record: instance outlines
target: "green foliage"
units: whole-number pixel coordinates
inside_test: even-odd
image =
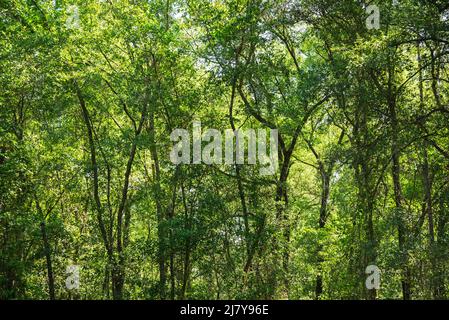
[[[305,0],[123,1],[42,1],[11,0],[0,3],[0,299],[444,299],[448,298],[449,236],[448,17],[446,2],[407,0],[394,7],[390,0],[375,1],[381,12],[380,30],[368,30],[365,25],[366,13],[360,2],[349,0]],[[194,120],[201,120],[203,128],[279,129],[279,167],[275,176],[261,176],[256,165],[175,165],[170,161],[171,133],[175,128],[191,129]],[[377,292],[365,289],[365,268],[373,263],[382,270],[381,287]],[[80,287],[73,290],[66,288],[67,266],[80,266]]]

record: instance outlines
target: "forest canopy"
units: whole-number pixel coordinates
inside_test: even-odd
[[[0,299],[417,299],[447,299],[449,295],[449,33],[449,3],[443,0],[87,0],[0,0]]]

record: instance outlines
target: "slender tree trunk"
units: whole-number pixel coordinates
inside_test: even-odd
[[[428,145],[429,144],[425,143],[423,154],[423,172],[424,198],[423,205],[425,209],[428,222],[428,229],[429,251],[430,262],[432,267],[431,286],[434,298],[439,298],[438,288],[439,286],[437,282],[438,277],[437,262],[435,254],[435,238],[433,210],[432,195],[432,184],[429,167],[428,160],[428,153],[427,151]]]
[[[327,221],[328,209],[328,204],[330,192],[330,178],[329,174],[325,172],[321,169],[322,188],[319,221],[319,229],[322,230],[324,229]],[[321,244],[319,244],[317,252],[318,266],[318,274],[316,280],[316,287],[315,291],[316,299],[319,299],[323,291],[322,265],[324,263],[324,259],[322,256],[322,252],[323,248]],[[319,165],[322,166],[322,164]]]
[[[251,267],[253,257],[253,253],[251,249],[252,243],[251,244],[249,221],[248,216],[248,212],[245,195],[244,188],[241,177],[241,168],[239,164],[236,164],[235,167],[236,171],[237,183],[238,192],[241,205],[244,224],[244,233],[246,249],[246,263],[244,269],[245,273],[249,271]],[[229,109],[229,120],[231,128],[235,135],[236,131],[236,127],[234,121],[233,113],[234,105],[237,89],[237,74],[235,74],[232,83],[231,95]],[[239,62],[238,52],[235,59],[236,67]]]
[[[105,225],[103,219],[103,210],[99,194],[98,165],[96,159],[96,150],[93,137],[93,132],[91,123],[89,113],[87,109],[85,101],[80,89],[77,83],[75,81],[75,88],[76,92],[82,112],[85,125],[87,130],[91,161],[92,168],[93,174],[93,192],[96,208],[97,216],[97,220],[99,227],[101,236],[105,247],[107,251],[110,258],[112,257],[112,248],[110,243],[108,237]]]
[[[156,131],[155,130],[155,117],[154,110],[151,110],[149,119],[150,123],[149,128],[148,127],[151,143],[150,150],[153,162],[154,191],[158,224],[158,253],[159,275],[159,291],[160,299],[164,300],[166,297],[166,284],[167,278],[165,261],[166,263],[166,233],[164,224],[165,222],[165,217],[161,200],[162,195],[162,191],[160,183],[160,167],[155,138]]]
[[[447,299],[448,292],[445,288],[445,283],[444,264],[441,260],[441,252],[445,252],[447,249],[447,231],[445,231],[447,223],[449,223],[449,214],[447,209],[449,202],[449,188],[447,187],[442,191],[445,195],[441,196],[439,203],[438,221],[436,230],[437,232],[436,250],[438,255],[437,258],[438,263],[437,268],[436,295],[436,299]]]
[[[367,250],[365,260],[365,267],[371,264],[375,264],[377,259],[377,248],[376,237],[374,231],[374,223],[373,218],[374,204],[372,194],[372,190],[370,186],[370,170],[365,162],[362,166],[363,183],[364,189],[364,194],[362,195],[363,201],[363,207],[365,211],[366,226],[367,240]],[[377,289],[372,289],[368,291],[367,299],[372,300],[377,300]]]
[[[174,241],[174,237],[172,228],[170,226],[169,234],[170,256],[170,287],[171,285],[170,296],[171,300],[175,300],[175,293],[176,289],[175,280],[175,260]],[[178,174],[180,170],[180,166],[177,166],[175,170],[172,193],[171,205],[168,211],[168,219],[172,222],[175,215],[176,197],[178,181]]]
[[[112,242],[112,238],[108,238],[108,234],[103,217],[104,210],[101,202],[99,190],[99,181],[98,166],[96,158],[96,149],[94,141],[94,135],[89,113],[82,93],[76,81],[74,83],[76,95],[77,95],[83,116],[84,123],[86,127],[87,131],[93,177],[93,195],[95,202],[96,216],[99,229],[108,258],[108,265],[111,271],[111,277],[113,296],[115,300],[121,298],[121,289],[120,278],[118,275],[119,270],[118,269],[117,262],[114,256],[114,250]]]
[[[321,200],[320,204],[319,225],[319,229],[322,230],[325,228],[327,222],[328,214],[328,206],[330,194],[330,184],[334,166],[336,158],[329,159],[327,168],[316,150],[315,149],[311,141],[305,139],[306,142],[310,150],[314,155],[318,164],[318,168],[314,166],[317,170],[321,178]],[[323,290],[322,264],[324,263],[324,259],[322,255],[323,247],[320,242],[317,249],[317,266],[318,272],[316,280],[315,295],[316,300],[319,300]],[[338,146],[342,143],[344,136],[344,131],[342,131],[338,141]]]
[[[373,175],[371,167],[371,155],[367,152],[366,147],[370,142],[368,123],[368,115],[366,109],[363,104],[359,104],[356,109],[355,122],[353,128],[354,145],[353,146],[355,155],[354,164],[355,174],[358,192],[357,195],[357,211],[358,215],[354,215],[353,226],[361,229],[364,235],[364,244],[365,248],[361,250],[360,261],[355,261],[355,268],[360,276],[360,284],[362,287],[362,295],[370,300],[375,300],[377,296],[377,289],[367,290],[365,283],[365,268],[369,265],[376,264],[377,256],[377,244],[374,229],[373,213],[374,207],[375,189],[373,186]],[[359,217],[364,222],[358,227]]]
[[[131,147],[124,177],[124,182],[122,190],[121,200],[117,212],[117,253],[118,257],[115,261],[113,269],[112,279],[114,284],[113,289],[114,300],[121,300],[123,297],[123,290],[125,279],[125,266],[124,245],[126,245],[127,229],[129,225],[129,210],[125,219],[125,224],[123,224],[123,217],[124,217],[128,200],[129,184],[135,157],[137,152],[137,140],[140,136],[147,118],[148,96],[143,103],[142,113]],[[121,231],[125,229],[126,232]]]
[[[284,285],[288,297],[289,293],[290,282],[289,275],[289,261],[290,257],[289,253],[290,235],[291,232],[290,227],[288,215],[286,211],[288,206],[287,181],[289,170],[291,153],[288,152],[284,157],[284,160],[281,169],[280,178],[278,184],[276,196],[277,216],[277,220],[281,221],[283,233],[283,246],[281,250],[282,254],[282,262]]]
[[[185,299],[185,295],[189,279],[190,271],[190,264],[191,242],[190,232],[189,235],[186,237],[184,250],[183,273],[182,284],[180,296],[181,300]],[[183,183],[181,184],[182,200],[184,208],[184,226],[186,230],[191,230],[191,219],[189,215],[189,210],[187,204],[184,185]]]
[[[432,269],[432,277],[431,281],[433,298],[440,299],[444,297],[444,279],[441,275],[439,252],[441,239],[439,236],[435,241],[435,229],[433,212],[432,185],[432,180],[429,173],[428,154],[427,149],[428,145],[428,141],[426,141],[424,152],[424,166],[423,170],[425,193],[425,199],[428,221],[430,253]],[[435,52],[431,48],[431,72],[432,78],[431,87],[435,102],[439,109],[443,108],[440,95],[440,91],[438,86],[438,82],[440,77],[440,69],[435,57]],[[420,80],[422,84],[422,76]],[[444,220],[442,222],[444,227]]]
[[[398,221],[398,236],[399,248],[402,259],[403,269],[401,282],[402,284],[403,300],[411,300],[411,272],[408,263],[408,250],[406,240],[406,229],[405,222],[403,218],[404,213],[402,189],[400,178],[401,171],[400,158],[400,152],[398,136],[399,129],[397,116],[396,103],[396,99],[392,92],[391,86],[389,83],[389,90],[388,101],[391,124],[391,135],[392,143],[391,147],[392,159],[392,174],[394,190],[394,197],[397,213],[399,218]]]
[[[54,277],[52,265],[51,253],[51,249],[49,244],[46,230],[46,226],[45,222],[41,222],[40,226],[41,234],[43,242],[45,257],[46,257],[47,273],[48,283],[49,295],[49,299],[51,300],[55,300],[55,290]]]
[[[103,289],[103,293],[108,301],[110,298],[110,290],[109,286],[110,282],[110,269],[108,265],[105,266],[104,274]]]

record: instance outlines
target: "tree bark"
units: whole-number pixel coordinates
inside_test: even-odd
[[[405,222],[403,219],[403,213],[404,215],[402,188],[400,179],[401,171],[400,157],[399,138],[398,139],[399,126],[397,117],[396,102],[396,98],[392,90],[393,90],[391,81],[392,71],[389,70],[388,101],[391,125],[391,137],[392,141],[391,145],[392,163],[392,173],[394,192],[394,197],[398,218],[398,236],[399,248],[403,266],[401,283],[402,283],[403,300],[411,300],[411,272],[408,263],[408,250],[406,240],[406,229]]]
[[[48,280],[49,298],[51,300],[55,300],[55,291],[54,276],[53,272],[51,254],[51,250],[48,239],[47,235],[46,226],[45,222],[41,222],[40,226],[41,234],[43,242],[45,257],[46,257],[47,275]]]
[[[165,217],[163,210],[163,206],[161,201],[162,191],[160,183],[160,167],[159,160],[155,138],[155,117],[154,110],[151,110],[149,119],[150,123],[148,128],[151,142],[150,151],[153,162],[154,191],[158,224],[158,251],[159,277],[159,291],[160,299],[164,300],[166,297],[166,267],[165,263],[166,257],[166,246]]]

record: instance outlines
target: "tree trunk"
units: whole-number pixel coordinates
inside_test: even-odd
[[[190,232],[189,235],[186,237],[184,251],[183,272],[182,285],[180,295],[181,300],[185,299],[185,295],[189,279],[190,271],[190,264],[191,242]],[[189,210],[187,204],[184,185],[183,183],[181,184],[182,200],[184,208],[184,229],[191,231],[191,219],[189,215]]]
[[[389,84],[388,104],[389,108],[391,124],[391,134],[392,142],[391,146],[392,162],[392,174],[394,190],[394,197],[398,218],[398,236],[399,248],[403,266],[401,283],[402,283],[403,300],[411,300],[411,272],[408,263],[408,250],[406,240],[406,229],[405,222],[403,219],[403,213],[404,215],[402,188],[400,178],[401,171],[400,158],[400,153],[398,137],[398,132],[399,128],[398,123],[396,107],[396,99],[392,92],[391,84]]]
[[[163,300],[166,298],[166,267],[165,263],[166,257],[166,246],[165,217],[161,201],[162,193],[160,182],[160,167],[156,144],[155,137],[155,117],[154,110],[151,110],[149,119],[150,123],[148,128],[151,142],[150,150],[153,163],[154,189],[154,193],[156,205],[156,209],[158,224],[158,248],[159,280],[159,291],[160,299]]]
[[[321,197],[321,201],[319,221],[319,228],[320,230],[324,229],[327,221],[327,211],[330,192],[330,175],[321,169],[322,190]],[[323,291],[322,266],[324,260],[322,256],[322,252],[323,248],[321,244],[320,244],[317,251],[318,267],[318,274],[316,280],[316,287],[315,292],[317,301],[319,299]],[[320,163],[320,167],[322,166]]]
[[[45,222],[41,222],[40,227],[42,239],[43,241],[44,251],[46,259],[47,273],[48,280],[49,298],[51,300],[55,300],[55,292],[54,277],[52,265],[51,253],[51,249],[49,244],[46,230],[46,226]]]

